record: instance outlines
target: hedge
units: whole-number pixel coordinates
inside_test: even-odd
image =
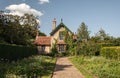
[[[101,43],[99,44],[103,47],[107,47],[110,46],[108,47],[113,46],[115,45],[112,43]]]
[[[37,48],[29,47],[25,46],[11,45],[4,44],[0,44],[0,60],[11,60],[9,61],[21,59],[26,57],[30,57],[29,56],[37,54]]]
[[[101,50],[100,54],[104,57],[111,59],[118,59],[119,61],[120,57],[120,46],[118,47],[103,47]]]

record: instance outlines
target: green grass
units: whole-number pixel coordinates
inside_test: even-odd
[[[73,64],[81,71],[86,78],[92,78],[96,77],[101,78],[120,78],[120,61],[106,59],[103,57],[96,57],[92,56],[94,57],[88,57],[78,56],[76,57],[71,57],[70,59]]]
[[[87,78],[94,78],[94,76],[86,70],[84,66],[82,65],[83,63],[83,59],[85,58],[81,57],[82,58],[76,57],[71,57],[70,60],[75,66],[78,70],[79,69],[82,74]]]
[[[33,56],[28,58],[27,58],[14,62],[9,63],[7,62],[8,63],[4,62],[0,62],[0,78],[14,78],[18,77],[16,78],[22,78],[19,76],[24,76],[26,78],[29,76],[29,77],[33,77],[37,76],[39,78],[39,77],[46,78],[51,78],[54,68],[56,62],[56,58],[51,57],[47,56]]]

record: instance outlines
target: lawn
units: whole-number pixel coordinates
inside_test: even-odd
[[[0,62],[0,78],[32,78],[30,77],[34,78],[32,77],[37,78],[51,78],[54,68],[56,60],[57,59],[52,57],[46,56],[31,56],[33,57],[25,58],[24,59],[14,62],[14,61],[10,63],[6,62]]]
[[[83,72],[83,76],[84,74],[86,78],[120,78],[120,61],[106,59],[103,57],[98,56],[100,57],[94,57],[96,56],[90,57],[79,56],[75,57],[71,57],[70,59],[73,64],[81,71],[82,74]]]

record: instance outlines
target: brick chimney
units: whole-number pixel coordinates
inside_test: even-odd
[[[52,32],[56,27],[56,18],[54,18],[54,20],[52,22]]]

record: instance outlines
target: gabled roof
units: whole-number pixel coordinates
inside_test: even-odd
[[[68,31],[72,33],[70,29],[68,28],[67,27],[62,21],[50,34],[51,35],[52,35],[58,31],[61,27],[63,27],[68,30]]]
[[[36,38],[35,43],[37,45],[51,45],[51,37],[43,36],[38,36],[40,37]]]

